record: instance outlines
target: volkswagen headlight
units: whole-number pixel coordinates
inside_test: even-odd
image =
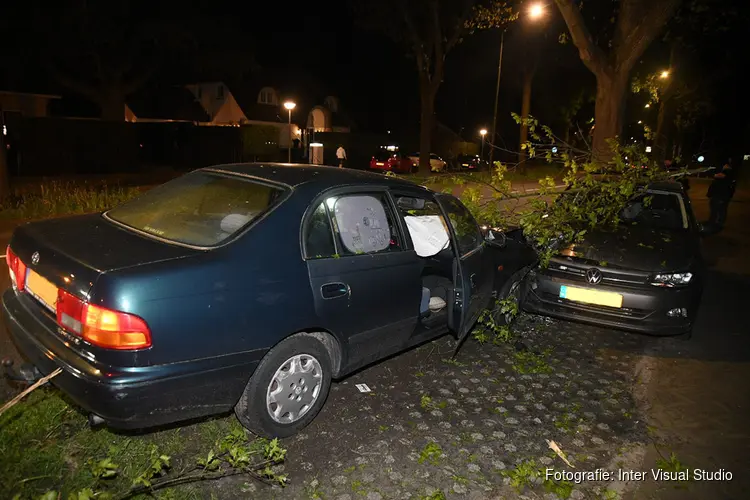
[[[654,275],[651,280],[651,284],[655,286],[674,287],[685,286],[689,284],[693,277],[693,273],[688,272],[682,273],[663,273]]]

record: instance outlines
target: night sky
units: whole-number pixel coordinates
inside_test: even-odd
[[[305,74],[319,81],[328,93],[338,95],[360,129],[369,131],[408,130],[417,126],[419,114],[417,79],[413,60],[405,56],[403,48],[379,33],[363,29],[346,0],[329,0],[325,2],[252,2],[245,5],[219,0],[197,7],[172,0],[157,2],[132,2],[134,14],[144,18],[169,19],[195,36],[192,49],[166,59],[154,79],[167,83],[183,83],[202,71],[194,67],[198,52],[224,55],[226,72],[257,66],[301,76],[299,85],[305,86]],[[532,114],[553,127],[560,119],[560,111],[581,89],[592,94],[595,82],[571,44],[562,45],[557,40],[566,27],[550,1],[544,25],[529,27],[520,22],[511,27],[506,37],[498,128],[507,136],[507,148],[517,148],[510,113],[521,110],[521,65],[528,59],[530,50],[539,50],[540,58],[532,95]],[[447,73],[438,96],[437,119],[467,139],[474,139],[479,128],[491,124],[500,33],[495,29],[470,36],[448,56]],[[710,64],[720,57],[734,61],[733,70],[712,83],[715,112],[700,125],[719,141],[715,147],[727,148],[738,144],[746,134],[749,105],[742,73],[750,61],[747,38],[743,29],[731,29],[710,43],[699,44],[698,57],[707,72],[717,71]],[[0,66],[0,87],[25,87],[62,91],[44,69],[45,47],[56,43],[33,21],[29,4],[5,2],[0,15],[0,28],[3,34],[3,60]],[[638,70],[666,66],[669,57],[658,42],[648,50]],[[629,102],[628,124],[637,120],[644,109],[635,95]],[[48,12],[46,22],[54,23],[56,13]],[[218,79],[222,70],[212,67],[212,74]],[[593,113],[591,105],[582,112]]]

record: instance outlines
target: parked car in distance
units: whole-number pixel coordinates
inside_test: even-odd
[[[430,168],[432,172],[443,172],[446,166],[446,162],[440,157],[436,154],[432,153],[430,155]],[[414,165],[419,165],[420,157],[420,153],[412,153],[408,158],[412,161]]]
[[[484,160],[478,155],[459,155],[456,159],[456,164],[459,170],[472,171],[486,170],[488,167],[488,162]]]
[[[550,262],[548,267],[530,272],[523,291],[523,308],[528,311],[549,316],[655,335],[682,335],[689,338],[699,307],[703,284],[704,265],[700,249],[701,227],[696,221],[690,202],[682,184],[676,181],[654,182],[628,203],[620,214],[621,224],[614,231],[594,231],[586,234],[583,242],[562,249]]]
[[[23,369],[35,379],[62,368],[52,382],[90,415],[90,421],[118,428],[143,428],[234,410],[242,425],[263,437],[288,437],[311,422],[324,404],[331,382],[364,366],[450,332],[463,341],[491,299],[519,289],[523,274],[537,258],[532,249],[500,232],[482,229],[458,199],[402,180],[361,171],[305,165],[233,164],[201,169],[172,180],[106,212],[30,223],[15,229],[6,255],[13,287],[2,294],[3,310],[16,344],[33,365]]]
[[[381,149],[373,156],[370,162],[370,169],[373,170],[386,172],[387,171],[406,174],[415,172],[417,168],[411,160],[398,151]]]

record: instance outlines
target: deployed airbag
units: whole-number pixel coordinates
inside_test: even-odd
[[[444,221],[442,217],[437,215],[413,216],[410,215],[405,217],[406,223],[417,254],[421,257],[430,257],[449,247],[450,241],[448,231]]]

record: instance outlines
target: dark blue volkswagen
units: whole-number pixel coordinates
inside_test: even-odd
[[[201,169],[173,180],[107,212],[31,223],[16,229],[6,254],[13,286],[1,299],[16,345],[34,366],[35,377],[61,368],[63,372],[52,381],[96,420],[116,428],[148,427],[233,410],[247,428],[262,436],[290,436],[308,424],[323,406],[332,380],[404,349],[451,332],[462,341],[494,295],[512,293],[519,288],[521,270],[534,262],[532,250],[498,231],[483,231],[458,199],[404,181],[368,173],[325,167],[260,164],[237,164]]]

